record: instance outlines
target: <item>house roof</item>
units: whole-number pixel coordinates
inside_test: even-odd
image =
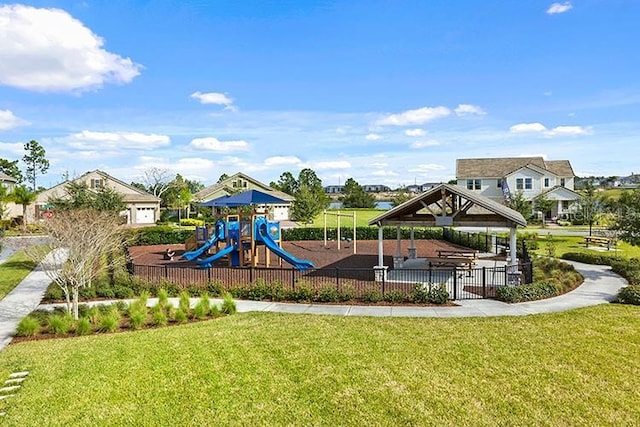
[[[223,192],[229,194],[236,192],[239,188],[232,187],[231,182],[239,178],[241,178],[257,186],[262,191],[275,197],[289,202],[293,201],[295,198],[288,194],[274,189],[251,177],[240,172],[239,172],[218,183],[216,183],[201,190],[194,194],[194,200],[199,201],[206,201],[212,197],[216,193]]]
[[[1,171],[0,172],[0,182],[10,182],[17,183],[17,180],[11,176]]]
[[[561,177],[573,177],[575,175],[569,161],[565,160],[546,161],[541,157],[513,157],[511,158],[492,158],[456,159],[456,175],[457,179],[473,178],[502,178],[517,170],[531,165],[535,167],[549,172]]]
[[[564,200],[577,200],[581,198],[580,194],[568,188],[558,185],[557,185],[541,193],[540,195],[552,196],[550,195],[557,196],[553,199]]]
[[[80,176],[74,179],[65,181],[46,190],[38,195],[39,199],[45,197],[49,197],[54,194],[59,190],[63,191],[66,185],[70,182],[78,182],[76,183],[84,182],[88,176],[95,173],[99,175],[106,180],[115,182],[133,191],[133,193],[119,193],[123,196],[123,200],[125,203],[146,202],[156,203],[160,202],[160,198],[141,190],[102,171],[97,170],[87,172]]]
[[[526,221],[520,213],[493,200],[468,190],[462,186],[447,184],[441,184],[378,216],[369,221],[369,225],[379,224],[384,225],[437,226],[445,226],[449,225],[462,226],[476,226],[511,227],[517,225],[526,226]]]

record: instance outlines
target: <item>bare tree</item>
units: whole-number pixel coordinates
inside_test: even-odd
[[[144,172],[144,181],[147,186],[149,192],[151,192],[154,196],[159,197],[166,191],[171,187],[171,173],[166,169],[162,169],[155,167],[153,167]]]
[[[48,268],[45,270],[52,281],[62,289],[67,305],[67,310],[78,320],[78,299],[80,289],[91,286],[93,280],[97,279],[107,268],[118,262],[118,257],[110,257],[108,254],[121,250],[124,231],[117,213],[92,209],[73,209],[75,210],[56,211],[53,216],[42,223],[42,227],[50,239],[50,244],[45,246],[33,246],[26,249],[27,254],[33,259],[42,259],[45,252],[51,251]]]

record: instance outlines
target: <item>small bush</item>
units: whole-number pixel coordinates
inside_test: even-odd
[[[152,309],[152,319],[153,325],[158,326],[165,326],[168,322],[168,318],[163,306],[159,304],[156,304]]]
[[[164,307],[168,305],[168,292],[163,288],[159,288],[157,292],[158,302],[158,304]]]
[[[451,299],[444,283],[438,284],[425,284],[419,283],[414,286],[412,293],[412,300],[416,303],[441,304],[445,304]]]
[[[105,310],[100,313],[98,321],[98,330],[102,332],[114,332],[118,330],[120,322],[121,317],[120,313],[115,306],[108,306]]]
[[[64,294],[62,289],[57,284],[53,283],[48,286],[44,296],[44,300],[49,302],[60,301],[64,300]]]
[[[207,288],[206,289],[209,294],[214,297],[222,295],[224,292],[224,287],[221,282],[213,281],[207,284]]]
[[[209,308],[204,306],[201,302],[199,302],[194,306],[193,311],[193,318],[196,319],[202,319],[206,318],[208,314]]]
[[[383,296],[379,289],[369,289],[365,291],[364,291],[361,298],[363,302],[370,303],[377,303],[383,300]]]
[[[398,290],[392,290],[384,294],[383,299],[384,301],[396,304],[407,302],[407,296],[403,293]]]
[[[211,316],[215,318],[220,317],[222,313],[221,312],[219,307],[215,304],[214,303],[211,307]]]
[[[226,293],[224,296],[221,308],[222,313],[229,315],[234,314],[236,313],[237,309],[237,308],[236,304],[231,295],[232,294]]]
[[[184,291],[179,294],[179,306],[178,304],[179,309],[188,314],[190,311],[190,297],[188,293]]]
[[[302,281],[296,281],[294,289],[285,292],[285,299],[291,301],[300,302],[304,301],[307,302],[312,300],[315,296],[315,292],[306,282]]]
[[[34,317],[30,316],[26,316],[19,322],[17,326],[16,335],[22,337],[28,337],[36,335],[40,329],[40,323],[38,319]]]
[[[509,286],[499,287],[496,291],[496,299],[504,302],[513,303],[537,300],[548,298],[558,295],[558,289],[553,283],[545,282],[534,282],[534,283],[515,286]]]
[[[184,218],[180,220],[180,225],[183,226],[203,226],[204,224],[204,220],[192,218]]]
[[[75,327],[75,334],[79,336],[87,335],[91,333],[92,331],[92,326],[90,320],[86,317],[81,317],[81,318],[77,320]]]
[[[183,310],[182,308],[178,308],[175,313],[174,318],[175,322],[179,323],[180,324],[186,323],[188,319],[188,313]]]
[[[130,328],[134,330],[141,329],[145,325],[147,314],[146,310],[135,309],[129,311],[129,320]]]
[[[340,295],[338,290],[334,286],[330,285],[326,285],[321,287],[318,292],[314,300],[320,302],[338,302],[340,299]]]
[[[625,304],[640,305],[640,285],[630,285],[621,289],[618,294],[617,298],[617,302]]]
[[[339,301],[341,302],[345,302],[353,300],[356,298],[356,291],[354,287],[349,284],[345,284],[340,288],[339,293]]]
[[[68,334],[71,329],[73,325],[73,318],[68,314],[64,314],[62,315],[53,315],[49,318],[48,325],[48,329],[50,333],[57,335],[64,335]]]

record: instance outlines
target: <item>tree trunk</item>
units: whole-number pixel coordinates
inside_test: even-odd
[[[73,313],[72,313],[74,320],[78,320],[79,318],[78,308],[79,304],[79,291],[77,287],[73,287],[73,300],[72,305]]]

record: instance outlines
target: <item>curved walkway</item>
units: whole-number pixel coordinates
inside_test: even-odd
[[[299,314],[309,314],[353,316],[400,317],[477,317],[500,316],[518,316],[563,311],[610,302],[615,299],[620,288],[626,285],[626,281],[615,273],[607,266],[593,265],[570,262],[585,278],[584,283],[578,288],[564,295],[544,300],[523,303],[509,304],[490,299],[464,300],[455,301],[459,306],[439,307],[332,305],[250,301],[240,300],[236,301],[238,312],[260,311]],[[39,305],[50,281],[45,271],[46,259],[0,302],[0,350],[10,342],[19,321],[36,308],[49,308],[55,305]],[[158,300],[150,297],[149,304],[153,305]],[[219,304],[222,300],[212,299]],[[191,301],[195,304],[197,297]],[[103,304],[108,302],[102,301],[97,303]]]

